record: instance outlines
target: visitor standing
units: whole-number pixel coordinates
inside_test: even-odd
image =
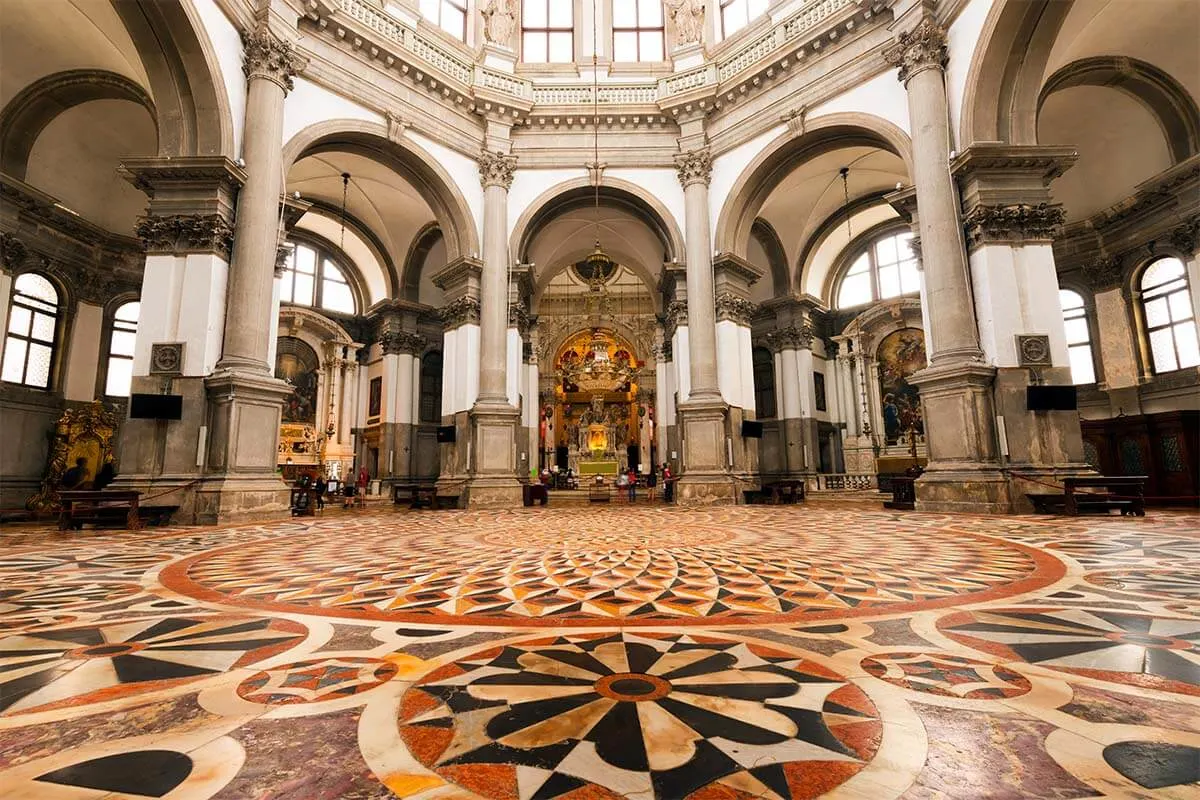
[[[631,467],[628,472],[627,477],[628,499],[631,504],[636,502],[636,492],[637,480],[638,480],[636,471]]]
[[[365,499],[367,488],[369,481],[369,475],[365,465],[359,469],[356,484],[356,504],[360,507],[365,507]]]
[[[647,484],[648,498],[651,503],[655,500],[656,493],[657,471],[653,463],[651,466],[651,470],[647,477]]]
[[[322,476],[318,476],[314,486],[316,492],[317,506],[318,511],[323,510],[325,505],[325,497],[328,487],[326,479]]]
[[[666,503],[672,503],[674,499],[674,486],[672,473],[668,464],[665,461],[662,466],[664,490],[664,498]]]

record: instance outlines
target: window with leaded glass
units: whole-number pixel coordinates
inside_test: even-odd
[[[1144,323],[1154,372],[1161,373],[1200,365],[1200,345],[1185,267],[1180,258],[1164,257],[1154,261],[1143,272],[1140,285]]]
[[[836,294],[838,308],[850,308],[876,301],[919,292],[921,280],[916,258],[911,247],[912,235],[909,231],[897,234],[889,234],[875,240],[857,255],[841,277]]]
[[[570,63],[574,61],[574,38],[573,3],[569,0],[523,0],[521,25],[522,35],[522,60],[529,63]]]
[[[721,0],[720,9],[723,36],[727,37],[748,25],[750,21],[765,13],[769,4],[769,0]]]
[[[118,307],[114,315],[107,364],[105,383],[105,394],[114,397],[128,397],[131,390],[132,370],[136,335],[140,310],[140,302],[134,301],[125,303]]]
[[[422,16],[426,19],[460,40],[466,41],[467,4],[466,0],[420,0],[419,9]]]
[[[306,243],[295,243],[287,257],[281,277],[280,290],[281,302],[313,307],[349,314],[357,312],[354,295],[344,270],[336,263],[332,255]]]
[[[1067,344],[1073,384],[1090,384],[1096,381],[1090,330],[1083,298],[1078,292],[1063,289],[1059,291],[1060,303],[1063,312]]]
[[[652,62],[665,60],[663,8],[661,0],[613,0],[613,60],[617,62]]]
[[[48,390],[56,351],[59,293],[50,281],[37,273],[26,273],[17,277],[13,285],[13,294],[10,306],[0,378],[4,381]]]

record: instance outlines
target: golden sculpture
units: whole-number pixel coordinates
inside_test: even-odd
[[[59,510],[58,488],[65,472],[82,458],[86,460],[84,483],[91,484],[101,466],[113,460],[113,442],[116,431],[115,417],[100,401],[66,409],[60,417],[53,432],[46,472],[41,489],[26,502],[27,509],[38,511]]]

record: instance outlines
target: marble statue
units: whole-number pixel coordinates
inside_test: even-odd
[[[704,0],[665,0],[664,4],[668,14],[674,26],[676,45],[683,45],[700,42],[702,38],[705,12],[704,5]]]

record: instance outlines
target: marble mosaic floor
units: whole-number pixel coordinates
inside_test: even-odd
[[[800,507],[524,509],[502,512],[334,512],[325,518],[215,529],[61,533],[44,529],[0,529],[0,798],[420,799],[565,800],[746,800],[750,798],[1200,798],[1200,516],[1180,513],[1075,520],[892,513],[864,505],[814,502]]]

